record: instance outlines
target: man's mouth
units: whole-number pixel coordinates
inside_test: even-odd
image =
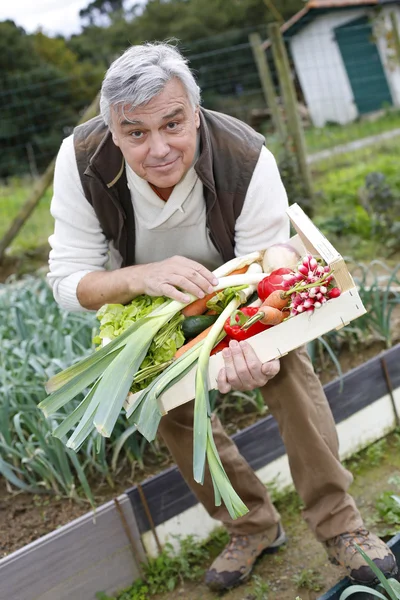
[[[176,163],[177,159],[177,158],[169,162],[153,165],[146,165],[146,168],[148,168],[160,170],[167,169]]]

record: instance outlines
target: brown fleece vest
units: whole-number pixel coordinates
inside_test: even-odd
[[[201,109],[200,116],[200,155],[194,167],[203,185],[203,190],[206,207],[206,218],[211,240],[225,261],[234,257],[235,233],[235,223],[241,212],[250,181],[264,143],[264,138],[244,123],[232,117],[212,111]],[[129,266],[135,264],[135,223],[130,191],[127,186],[124,158],[119,148],[113,143],[111,134],[101,117],[96,117],[74,129],[74,142],[76,158],[81,181],[86,198],[93,207],[107,240],[113,241],[122,258],[122,266]]]

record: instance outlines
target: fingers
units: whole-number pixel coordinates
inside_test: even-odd
[[[232,387],[227,380],[226,373],[226,369],[222,368],[219,373],[217,379],[217,386],[220,393],[225,394],[231,391]]]
[[[268,376],[268,379],[272,379],[274,377],[279,373],[280,369],[280,363],[279,359],[276,359],[262,364],[262,371],[264,375]]]
[[[144,285],[145,293],[152,295],[164,295],[180,302],[186,303],[190,302],[189,294],[198,298],[203,298],[205,295],[213,292],[213,287],[218,284],[218,279],[207,269],[198,263],[184,257],[176,256],[157,263],[152,263],[147,270]]]
[[[182,303],[187,304],[192,299],[187,295],[176,288],[172,285],[164,283],[159,288],[153,295],[158,296],[165,296],[172,299]]]
[[[185,262],[189,263],[188,266],[191,266],[194,271],[193,275],[196,276],[195,274],[199,275],[202,279],[206,280],[208,286],[215,286],[218,284],[218,280],[213,273],[206,268],[202,265],[196,262],[189,259],[184,259]]]
[[[247,342],[241,342],[231,341],[229,347],[223,350],[223,356],[225,364],[225,381],[221,379],[222,386],[226,388],[226,384],[230,385],[232,389],[238,390],[247,391],[264,386],[268,380],[275,376],[279,371],[280,367],[279,360],[275,360],[267,363],[262,364],[252,348]]]
[[[172,274],[169,278],[168,283],[185,291],[199,298],[203,298],[207,294],[213,292],[213,286],[203,277],[197,272],[192,272],[187,274],[186,273]]]

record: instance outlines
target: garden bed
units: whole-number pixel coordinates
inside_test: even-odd
[[[78,502],[51,494],[36,495],[25,492],[10,492],[3,478],[0,483],[0,529],[2,533],[0,541],[0,558],[14,551],[82,515],[90,509],[87,501]],[[164,470],[173,464],[167,450],[161,446],[158,453],[150,453],[144,457],[144,464],[133,473],[129,470],[119,473],[113,489],[105,482],[99,485],[92,481],[97,506],[99,506],[136,484]],[[244,403],[242,413],[222,400],[220,410],[228,432],[233,435],[259,421],[260,417],[253,404]],[[361,348],[356,352],[343,347],[340,357],[341,368],[344,374],[377,355],[384,350],[384,342],[376,342]],[[316,369],[323,384],[327,384],[338,376],[335,365],[325,356],[323,361],[317,360]]]

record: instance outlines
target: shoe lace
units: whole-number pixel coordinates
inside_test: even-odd
[[[369,531],[364,528],[359,528],[359,529],[341,534],[332,539],[331,545],[339,547],[343,544],[347,550],[353,553],[353,554],[357,552],[355,545],[356,544],[365,551],[371,548],[371,542],[369,538]]]
[[[228,559],[237,557],[237,551],[243,550],[247,547],[249,543],[248,536],[245,535],[233,534],[229,542],[225,548],[222,553],[223,556]]]

